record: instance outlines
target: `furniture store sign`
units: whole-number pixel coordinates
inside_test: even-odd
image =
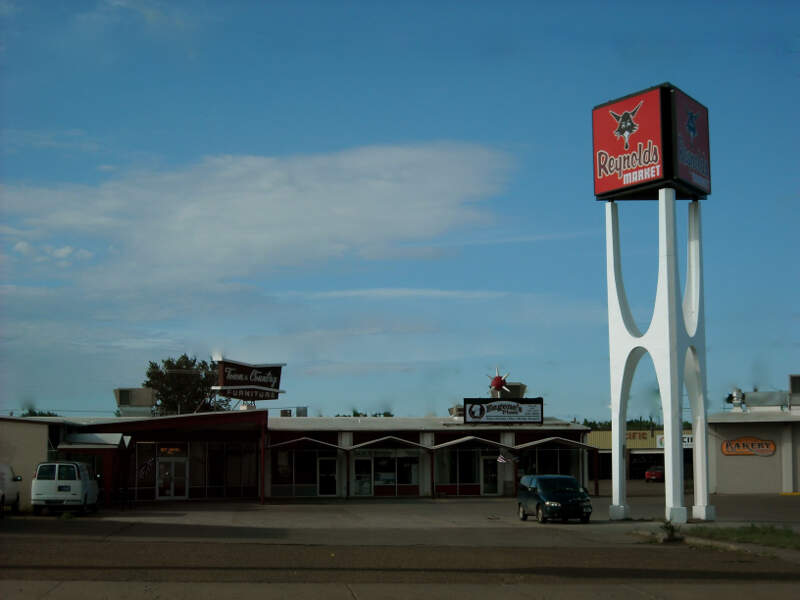
[[[534,423],[541,424],[543,420],[543,398],[492,399],[486,398],[464,398],[464,423]]]
[[[253,401],[258,400],[276,400],[280,391],[281,370],[285,363],[277,364],[252,364],[224,359],[217,363],[218,367],[218,385],[211,388],[224,396],[237,399]]]

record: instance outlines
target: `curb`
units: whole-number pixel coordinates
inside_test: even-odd
[[[634,530],[629,534],[651,541],[661,543],[682,543],[690,546],[710,548],[721,550],[748,553],[761,556],[778,558],[796,564],[800,564],[800,551],[754,544],[732,542],[689,536],[680,536],[672,542],[663,542],[656,531]]]

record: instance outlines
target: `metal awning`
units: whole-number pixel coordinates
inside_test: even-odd
[[[437,450],[458,445],[471,441],[475,441],[492,446],[500,448],[504,448],[512,451],[515,447],[476,436],[466,436],[461,438],[433,446],[432,450]]]
[[[274,444],[270,444],[269,449],[293,445],[305,442],[322,446],[338,450],[348,450],[346,448],[327,442],[304,436],[299,438],[281,442]]]
[[[351,446],[348,450],[355,450],[386,441],[398,442],[407,445],[427,450],[431,450],[431,448],[418,443],[394,436],[385,436],[380,438],[379,438]]]
[[[121,447],[125,447],[130,438],[118,433],[70,433],[65,436],[65,439],[58,444],[57,449],[71,451],[71,450],[102,449],[109,449],[114,450]]]
[[[555,443],[588,450],[599,450],[599,448],[591,445],[560,437],[555,436],[522,444],[513,447],[514,450],[522,450],[538,446],[549,443]]]

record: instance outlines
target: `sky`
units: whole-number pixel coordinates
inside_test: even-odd
[[[0,414],[30,406],[67,415],[112,415],[115,388],[141,386],[148,363],[186,353],[205,360],[217,355],[250,363],[285,363],[279,401],[257,403],[262,408],[307,406],[309,416],[388,410],[399,416],[443,415],[466,397],[485,397],[495,368],[528,385],[528,397],[543,396],[545,417],[610,420],[604,205],[592,196],[591,108],[601,103],[669,80],[710,109],[712,193],[702,204],[709,412],[718,412],[732,387],[787,390],[789,373],[800,373],[800,273],[798,125],[796,103],[800,93],[800,6],[795,2],[628,2],[318,1],[226,2],[134,0],[0,1]],[[655,296],[657,257],[657,202],[620,202],[624,281],[636,322],[646,330]],[[655,371],[646,357],[635,375],[628,415],[660,419]],[[677,202],[680,273],[684,274],[687,202]]]

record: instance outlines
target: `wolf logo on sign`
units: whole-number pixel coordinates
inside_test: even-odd
[[[686,126],[691,138],[692,144],[697,134],[696,124],[697,118],[697,114],[693,112],[689,111]]]
[[[617,138],[624,137],[625,143],[624,147],[627,151],[629,148],[629,139],[630,135],[637,131],[639,127],[633,120],[644,101],[642,101],[632,110],[623,112],[621,115],[609,110],[610,115],[614,118],[618,125],[614,133]]]

